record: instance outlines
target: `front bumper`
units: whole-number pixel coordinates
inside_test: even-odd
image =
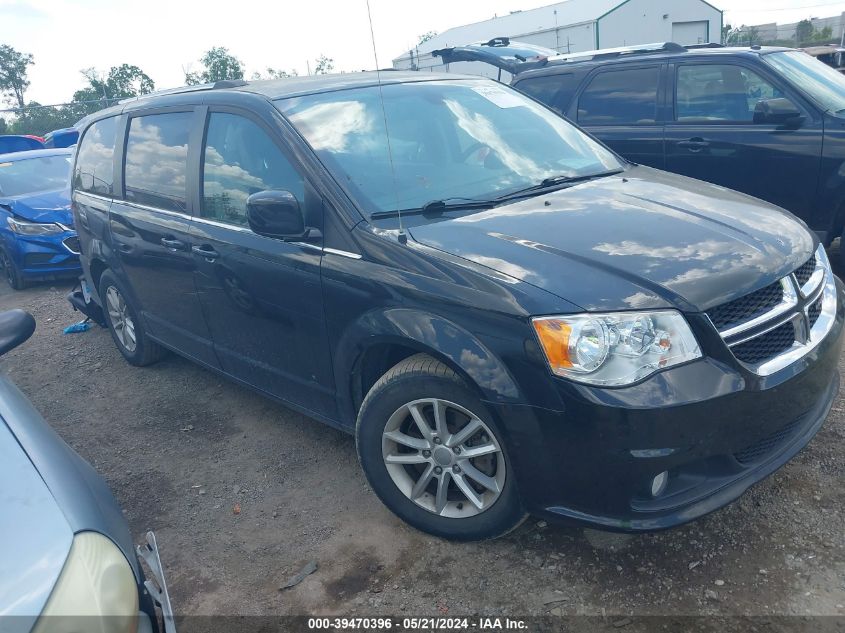
[[[842,285],[837,281],[838,302],[834,322],[826,337],[802,359],[772,375],[758,378],[718,359],[707,358],[657,374],[642,383],[625,389],[598,389],[556,380],[562,404],[560,411],[517,405],[491,405],[505,428],[522,498],[531,511],[548,517],[569,520],[609,530],[632,532],[661,530],[689,522],[732,502],[752,486],[785,464],[808,443],[824,423],[839,388],[838,362],[842,345],[844,311]],[[653,478],[666,470],[669,474],[668,488],[654,499],[650,491]]]
[[[78,276],[81,270],[79,259],[79,243],[77,233],[73,231],[66,231],[60,234],[49,236],[28,236],[14,235],[13,244],[9,251],[22,275],[28,278]]]

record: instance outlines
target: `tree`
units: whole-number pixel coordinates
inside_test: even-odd
[[[0,46],[0,92],[5,100],[22,108],[25,104],[24,95],[30,83],[27,77],[28,66],[34,64],[32,55],[19,52],[10,46],[5,44]]]
[[[0,118],[0,135],[7,134],[8,132],[8,125],[5,119],[1,117]]]
[[[243,64],[224,47],[214,47],[206,52],[200,60],[205,69],[200,72],[185,72],[185,84],[190,85],[195,85],[203,83],[212,83],[224,80],[236,80],[243,79],[244,75]]]
[[[811,41],[815,30],[810,19],[806,19],[799,22],[796,28],[795,35],[796,43],[800,44],[802,43]]]
[[[417,46],[421,45],[437,36],[438,35],[437,31],[429,31],[419,36]]]
[[[257,71],[253,73],[252,78],[253,80],[274,79],[280,79],[294,77],[298,76],[298,72],[295,68],[288,71],[266,67],[266,77]]]
[[[152,92],[155,88],[153,80],[137,66],[125,64],[111,68],[106,75],[102,75],[93,68],[84,69],[81,72],[88,82],[88,86],[83,90],[89,98],[100,99],[122,99],[134,97]]]
[[[316,62],[314,74],[327,74],[331,73],[334,68],[334,60],[324,55],[320,55]]]

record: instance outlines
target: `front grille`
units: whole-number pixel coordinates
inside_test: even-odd
[[[808,308],[808,313],[810,328],[814,326],[818,319],[821,313],[822,307],[822,298],[821,296]]]
[[[55,256],[55,253],[29,253],[24,256],[24,267],[29,268],[46,265],[50,264]]]
[[[795,271],[795,275],[799,285],[803,287],[809,280],[816,268],[816,258],[815,255],[813,257]]]
[[[788,321],[782,325],[762,335],[730,348],[737,359],[748,364],[756,364],[774,357],[788,350],[795,341],[795,330],[792,322]]]
[[[744,322],[763,314],[775,308],[783,299],[783,288],[780,281],[776,281],[768,286],[739,298],[711,309],[707,313],[716,328],[721,331],[733,326]]]
[[[798,418],[775,432],[752,445],[734,454],[734,458],[742,465],[748,465],[760,461],[771,454],[793,436],[802,421],[802,418]]]
[[[80,254],[81,252],[80,240],[77,236],[73,236],[65,239],[63,243],[69,250],[75,254]]]

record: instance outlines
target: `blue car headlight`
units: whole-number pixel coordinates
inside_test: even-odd
[[[63,226],[55,223],[44,223],[32,222],[12,217],[8,217],[7,221],[9,228],[15,233],[28,236],[39,236],[54,235],[62,233],[66,230]]]

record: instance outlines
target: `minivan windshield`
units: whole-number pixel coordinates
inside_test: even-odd
[[[801,51],[786,51],[763,55],[762,59],[770,66],[787,79],[795,86],[804,92],[826,110],[839,115],[845,115],[845,76],[836,70],[813,57]]]
[[[492,81],[467,79],[426,81],[383,85],[383,110],[378,86],[299,96],[280,100],[275,103],[308,142],[326,166],[348,190],[367,214],[419,208],[433,201],[466,200],[490,200],[532,187],[551,179],[581,179],[622,169],[622,163],[612,152],[551,111],[518,92]]]
[[[4,162],[0,160],[0,196],[20,196],[38,192],[63,189],[68,183],[71,158],[69,154],[56,155],[22,159]]]

